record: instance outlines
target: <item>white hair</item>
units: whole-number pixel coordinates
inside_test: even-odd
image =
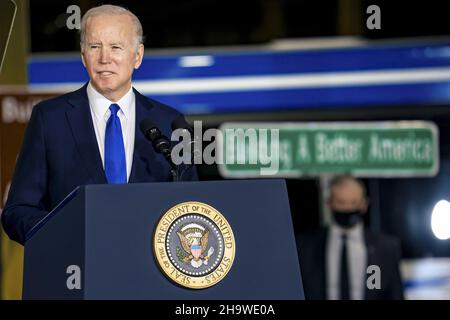
[[[80,34],[80,40],[82,51],[84,45],[86,30],[86,25],[89,18],[104,15],[127,15],[131,17],[134,25],[136,46],[137,48],[141,43],[142,45],[144,40],[143,35],[143,29],[141,24],[137,16],[127,9],[119,6],[111,5],[101,5],[90,9],[84,14],[81,21]]]

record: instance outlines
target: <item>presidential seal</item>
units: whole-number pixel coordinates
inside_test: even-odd
[[[157,225],[153,240],[153,249],[156,260],[163,273],[170,279],[179,285],[193,289],[201,289],[215,285],[225,277],[231,268],[235,254],[235,242],[232,230],[228,222],[222,214],[214,208],[204,203],[198,202],[185,202],[172,207],[162,216]]]

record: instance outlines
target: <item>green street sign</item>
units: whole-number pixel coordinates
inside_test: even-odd
[[[323,174],[335,174],[344,173],[362,177],[399,177],[434,176],[439,170],[439,152],[438,129],[432,122],[420,121],[386,121],[384,122],[336,122],[304,123],[224,123],[220,128],[221,136],[218,142],[220,173],[227,178],[260,177],[268,176],[277,177],[316,176]]]

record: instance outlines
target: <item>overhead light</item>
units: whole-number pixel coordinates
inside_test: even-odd
[[[185,56],[180,58],[179,61],[179,65],[186,68],[189,67],[209,67],[213,65],[214,63],[214,57],[209,55],[205,55],[201,56]]]

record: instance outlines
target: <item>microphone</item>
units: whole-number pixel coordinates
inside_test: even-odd
[[[141,121],[140,125],[140,129],[144,136],[151,142],[154,149],[157,153],[161,153],[169,163],[172,169],[176,170],[177,166],[173,162],[171,158],[170,142],[168,138],[162,134],[158,127],[154,124],[152,120],[147,118]]]

